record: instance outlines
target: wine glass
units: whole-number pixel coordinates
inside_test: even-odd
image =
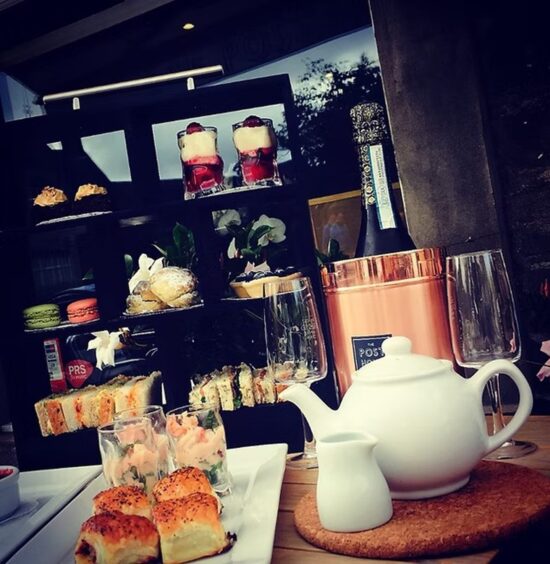
[[[268,282],[264,285],[264,313],[265,333],[268,367],[279,387],[299,382],[308,385],[325,377],[327,373],[327,360],[324,339],[311,282],[307,276],[290,280],[283,280]],[[317,467],[317,461],[314,438],[305,418],[301,416],[304,432],[304,448],[302,452],[289,455],[286,466],[295,468],[308,469]]]
[[[446,261],[447,271],[447,290],[452,346],[456,361],[461,367],[477,368],[494,359],[506,359],[515,363],[521,356],[521,347],[514,301],[502,253],[500,250],[490,250],[448,257]],[[529,442],[512,440],[507,442],[484,458],[491,459],[509,459],[521,457],[536,450],[536,445]],[[501,401],[499,379],[498,373],[489,380],[488,387],[492,414],[493,434],[503,428],[505,424]]]

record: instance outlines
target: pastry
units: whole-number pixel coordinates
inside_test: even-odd
[[[185,295],[192,294],[188,301],[196,300],[198,296],[196,293],[198,282],[196,277],[190,270],[177,267],[165,267],[152,275],[149,281],[151,291],[162,301],[172,307],[182,307],[176,304],[185,302]],[[185,308],[193,304],[188,302]]]
[[[136,515],[152,519],[151,507],[146,493],[139,486],[133,486],[123,485],[110,488],[99,493],[93,498],[93,514],[117,511],[129,515]]]
[[[36,222],[47,221],[47,220],[56,219],[66,215],[69,213],[69,202],[63,190],[57,188],[46,186],[42,190],[35,198],[33,202],[33,215]]]
[[[219,516],[217,498],[205,493],[193,493],[183,498],[166,501],[157,504],[153,509],[153,516],[160,538],[162,556],[164,564],[177,564],[192,561],[202,557],[216,555],[228,549],[232,543],[231,538],[225,533]]]
[[[87,298],[70,303],[67,307],[67,314],[69,322],[76,324],[99,319],[99,312],[96,298]]]
[[[56,304],[42,304],[23,309],[23,316],[26,329],[38,329],[51,327],[55,327],[61,323],[60,310]]]
[[[166,476],[157,482],[153,489],[153,498],[158,503],[174,499],[178,499],[197,492],[209,494],[217,498],[216,494],[204,472],[198,468],[194,467],[186,467],[178,470]]]
[[[126,312],[129,314],[137,314],[166,309],[169,306],[166,304],[151,291],[149,281],[140,281],[136,286],[131,294],[127,297],[126,304],[127,307]]]
[[[156,562],[159,557],[159,536],[155,527],[149,520],[144,517],[135,515],[128,515],[118,512],[108,512],[92,516],[82,524],[75,550],[75,564],[134,564],[152,562]]]
[[[85,184],[78,187],[73,204],[73,212],[76,214],[90,213],[110,210],[110,201],[107,190],[103,187],[93,184]]]
[[[236,295],[241,298],[262,298],[265,284],[269,282],[288,281],[302,277],[302,273],[297,271],[292,266],[284,269],[276,269],[273,273],[272,271],[243,273],[236,277],[234,281],[230,282],[230,286]]]

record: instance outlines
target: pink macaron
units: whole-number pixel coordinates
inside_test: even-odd
[[[99,312],[96,298],[88,298],[73,302],[67,306],[67,314],[69,322],[77,324],[94,320],[99,319]]]

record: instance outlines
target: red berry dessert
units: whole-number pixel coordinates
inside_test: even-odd
[[[213,127],[205,127],[197,122],[190,122],[185,130],[178,133],[178,139],[183,167],[185,190],[185,199],[192,199],[204,195],[217,192],[223,189],[223,161],[217,153],[217,130]]]
[[[235,146],[239,155],[244,183],[250,185],[280,184],[279,176],[276,158],[277,154],[277,140],[273,129],[272,120],[264,119],[251,115],[243,121],[233,126],[234,131],[233,136]]]

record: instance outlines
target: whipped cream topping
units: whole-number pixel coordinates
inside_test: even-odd
[[[235,130],[233,135],[234,143],[238,151],[243,152],[255,151],[260,148],[272,148],[275,144],[275,139],[274,141],[270,128],[266,125],[253,127],[243,126]]]
[[[194,158],[201,157],[217,157],[216,144],[216,132],[206,130],[187,134],[181,139],[181,157],[183,161],[188,161]]]

